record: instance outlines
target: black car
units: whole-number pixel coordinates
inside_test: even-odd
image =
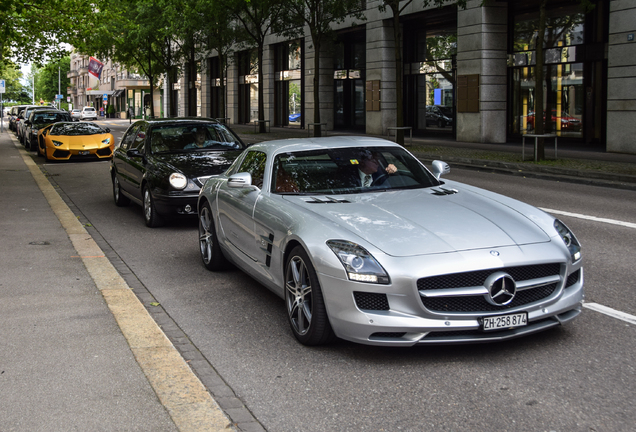
[[[26,122],[29,118],[32,112],[36,110],[43,110],[50,109],[49,107],[41,106],[28,106],[19,114],[18,118],[21,120],[15,124],[17,128],[16,132],[19,142],[26,146]]]
[[[24,121],[24,144],[30,151],[36,151],[38,147],[38,143],[37,139],[39,130],[53,123],[72,121],[69,113],[65,111],[50,108],[48,109],[37,109],[32,111],[28,119]]]
[[[453,120],[453,112],[451,107],[449,107],[438,105],[430,105],[426,107],[426,126],[434,125],[440,128],[444,128],[447,126],[452,126]]]
[[[161,226],[166,217],[181,215],[194,215],[197,211],[197,199],[201,188],[210,176],[223,173],[246,146],[235,133],[225,125],[212,119],[200,118],[171,118],[173,119],[139,120],[129,127],[114,152],[110,168],[112,181],[114,201],[117,206],[125,206],[132,201],[142,206],[146,225],[150,227]]]

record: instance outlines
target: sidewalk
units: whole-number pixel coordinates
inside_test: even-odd
[[[192,431],[233,430],[231,425],[204,387],[110,263],[25,150],[17,146],[12,132],[0,132],[0,180],[3,187],[0,211],[0,261],[3,265],[0,280],[0,431],[86,431],[109,430],[142,431]]]

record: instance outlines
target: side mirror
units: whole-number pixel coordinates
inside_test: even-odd
[[[105,129],[104,127],[104,131],[107,133],[110,133],[111,132],[110,128],[106,127]]]
[[[130,157],[141,157],[143,156],[139,150],[137,149],[130,149],[126,151],[127,156]]]
[[[252,181],[251,174],[245,172],[242,173],[238,173],[233,175],[229,177],[228,182],[228,187],[233,188],[248,188],[254,190],[259,190],[259,188],[253,185],[252,186]]]
[[[445,162],[439,160],[435,160],[432,164],[432,172],[436,179],[439,180],[441,176],[450,173],[450,166]]]

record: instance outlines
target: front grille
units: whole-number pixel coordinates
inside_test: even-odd
[[[364,292],[354,292],[354,299],[358,308],[362,310],[389,310],[389,306],[387,298],[385,294],[372,293]]]
[[[493,312],[525,305],[533,303],[549,297],[557,289],[557,283],[517,292],[513,300],[510,304],[503,306],[496,306],[491,304],[482,296],[465,296],[449,297],[421,298],[424,307],[432,311],[439,312]]]
[[[546,264],[502,268],[459,273],[422,278],[417,281],[417,286],[418,290],[431,290],[466,287],[479,286],[484,285],[485,281],[492,273],[500,271],[507,273],[517,282],[527,280],[556,275],[560,273],[560,263]]]
[[[436,276],[420,279],[416,282],[418,289],[422,291],[484,286],[487,278],[495,272],[504,272],[510,275],[516,282],[527,281],[556,275],[560,275],[561,264],[557,263],[510,267],[475,271]],[[493,305],[487,301],[485,295],[463,295],[443,297],[421,297],[423,306],[433,312],[459,313],[474,312],[494,312],[522,306],[537,302],[550,297],[557,289],[558,283],[554,283],[518,291],[510,304],[503,306]]]
[[[106,157],[111,155],[111,151],[110,147],[105,147],[107,148],[98,149],[97,152],[98,155],[104,157]]]

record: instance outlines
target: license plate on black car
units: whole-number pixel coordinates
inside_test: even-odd
[[[494,316],[486,317],[482,318],[482,330],[489,331],[513,328],[525,326],[527,325],[527,311],[522,313],[513,314]]]

